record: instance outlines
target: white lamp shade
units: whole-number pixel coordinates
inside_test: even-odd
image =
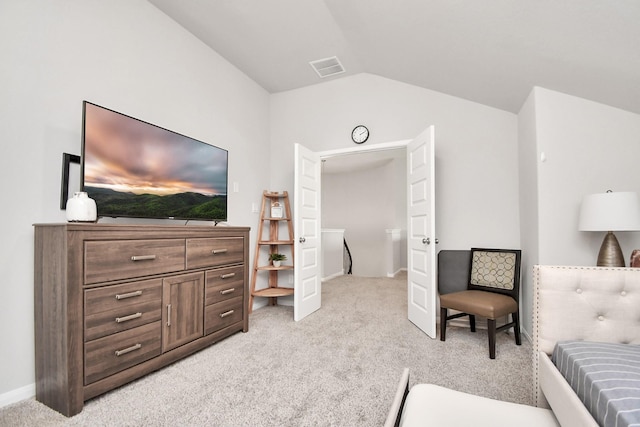
[[[608,192],[589,195],[584,197],[581,206],[579,221],[579,230],[584,231],[631,231],[640,230],[640,199],[636,192]]]

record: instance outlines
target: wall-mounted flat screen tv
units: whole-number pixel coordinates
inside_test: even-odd
[[[84,100],[83,107],[82,155],[82,188],[96,201],[98,217],[163,218],[190,220],[227,221],[228,152],[223,149],[91,103]]]

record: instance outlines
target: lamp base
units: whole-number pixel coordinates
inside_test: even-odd
[[[602,243],[597,260],[597,266],[612,267],[625,267],[625,263],[621,248],[617,239],[613,233],[610,230],[606,235]]]

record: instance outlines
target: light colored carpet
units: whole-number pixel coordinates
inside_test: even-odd
[[[467,329],[448,327],[446,342],[430,339],[407,320],[406,275],[396,279],[343,276],[324,283],[322,308],[300,322],[293,322],[293,307],[268,306],[252,312],[248,334],[239,333],[186,359],[86,403],[83,412],[69,419],[31,399],[0,409],[0,425],[5,426],[368,426],[382,426],[403,368],[411,368],[411,384],[429,382],[459,390],[502,400],[531,404],[532,365],[530,344],[524,339],[522,346],[516,346],[512,336],[501,332],[497,339],[497,359],[489,360],[486,331],[480,330],[474,334]]]

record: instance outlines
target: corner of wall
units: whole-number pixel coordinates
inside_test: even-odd
[[[522,323],[525,333],[530,333],[532,329],[531,307],[532,297],[532,281],[529,273],[532,269],[533,265],[537,263],[539,258],[539,249],[538,238],[539,232],[538,209],[538,163],[539,159],[536,126],[536,95],[539,88],[534,87],[518,113],[518,142],[519,184],[520,237],[522,253],[522,277],[521,286],[523,322]]]

